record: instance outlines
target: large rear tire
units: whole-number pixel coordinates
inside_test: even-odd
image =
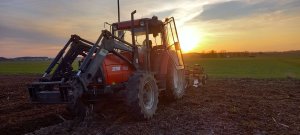
[[[185,77],[184,70],[177,70],[174,64],[173,63],[169,63],[168,69],[167,80],[167,84],[166,97],[170,100],[176,100],[182,98],[185,92],[185,88],[187,87],[185,81]]]
[[[127,103],[129,106],[130,113],[136,118],[139,119],[148,119],[152,118],[156,111],[158,102],[158,88],[156,82],[156,81],[153,76],[154,75],[143,73],[136,73],[128,80],[127,89]]]

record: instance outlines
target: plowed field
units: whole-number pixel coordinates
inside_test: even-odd
[[[209,80],[207,85],[199,89],[188,89],[184,98],[175,102],[170,102],[162,100],[161,98],[157,112],[153,119],[146,121],[138,121],[133,119],[126,111],[126,106],[118,101],[112,101],[108,100],[98,105],[94,116],[88,118],[84,121],[79,123],[69,120],[70,116],[65,110],[63,106],[53,105],[46,106],[40,105],[33,105],[29,103],[26,84],[34,80],[37,76],[14,76],[0,76],[0,134],[22,134],[26,133],[35,134],[99,134],[97,135],[106,134],[300,134],[300,80],[286,79],[276,80],[278,79],[217,79]],[[68,120],[64,121],[59,116]]]

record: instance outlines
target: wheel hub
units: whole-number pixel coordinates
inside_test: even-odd
[[[149,83],[151,82],[147,82],[144,87],[144,91],[143,98],[144,107],[147,109],[151,109],[153,107],[154,103],[154,91],[151,85]]]

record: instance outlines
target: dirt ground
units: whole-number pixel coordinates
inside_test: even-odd
[[[0,124],[0,134],[22,134],[28,132],[33,131],[38,128],[62,122],[62,120],[57,117],[55,114],[60,113],[64,114],[64,108],[57,106],[50,106],[34,105],[30,104],[29,100],[29,96],[26,87],[27,84],[35,80],[36,80],[37,76],[0,76]]]
[[[183,99],[175,102],[167,102],[161,98],[157,112],[153,119],[146,121],[139,121],[135,120],[125,111],[126,107],[121,103],[117,101],[107,101],[99,105],[94,116],[88,117],[85,121],[80,123],[70,120],[63,121],[59,116],[61,116],[66,119],[70,118],[63,106],[51,105],[52,106],[34,105],[30,104],[28,98],[28,94],[26,90],[26,84],[34,80],[37,76],[0,76],[0,134],[22,134],[26,133],[43,135],[62,134],[98,134],[96,135],[108,134],[207,134],[300,134],[300,80],[282,79],[283,80],[267,79],[217,79],[209,80],[207,85],[199,89],[189,89]]]

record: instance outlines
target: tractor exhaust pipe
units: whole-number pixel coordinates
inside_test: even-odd
[[[120,9],[119,0],[117,0],[118,8],[118,22],[120,22]]]
[[[118,10],[118,23],[120,23],[120,5],[119,0],[117,0]],[[118,37],[122,39],[124,39],[124,37],[120,37],[123,35],[123,31],[118,31]]]
[[[136,10],[134,10],[131,14],[131,31],[132,37],[133,53],[133,60],[132,64],[133,63],[135,68],[138,69],[139,69],[139,64],[138,51],[138,47],[136,46],[135,39],[134,24],[134,15],[136,12]]]
[[[133,46],[137,46],[135,44],[135,40],[134,35],[135,37],[134,30],[134,15],[136,12],[136,10],[134,10],[131,14],[131,30],[132,38],[132,42]]]

